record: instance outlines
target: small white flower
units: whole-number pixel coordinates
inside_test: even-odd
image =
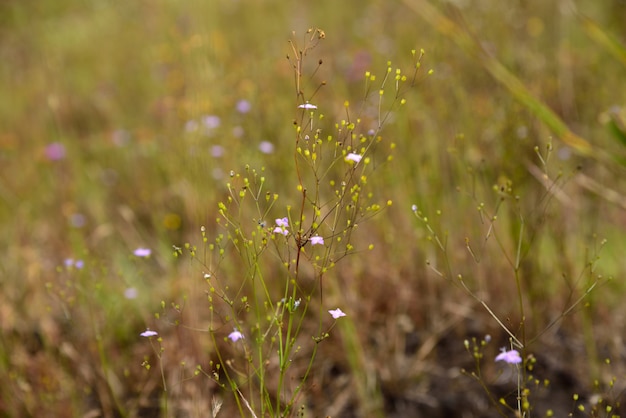
[[[361,161],[362,157],[361,155],[354,153],[349,153],[345,158],[346,161],[351,161],[355,163],[359,163]]]
[[[317,106],[309,103],[307,101],[307,103],[299,105],[298,108],[307,109],[317,109]]]
[[[143,332],[139,335],[145,337],[152,337],[157,335],[159,334],[155,331],[153,331],[148,328]]]

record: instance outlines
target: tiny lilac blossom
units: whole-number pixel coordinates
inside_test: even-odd
[[[361,161],[362,157],[361,155],[354,153],[349,153],[345,158],[346,161],[352,161],[356,163],[358,163]]]
[[[234,329],[234,331],[229,334],[228,337],[231,341],[235,342],[239,340],[244,338],[244,336],[241,332],[236,329]]]
[[[289,227],[288,217],[284,217],[275,220],[277,226],[282,227]]]
[[[142,247],[138,248],[134,251],[134,255],[138,257],[149,257],[151,254],[151,250],[147,248],[140,248]]]
[[[47,146],[45,150],[45,154],[48,160],[52,161],[56,161],[64,159],[66,155],[66,151],[65,146],[61,143],[57,142],[53,142]]]
[[[285,236],[287,236],[289,232],[286,228],[278,226],[274,228],[273,233],[277,234],[281,234]]]
[[[513,350],[507,351],[505,347],[500,350],[502,351],[495,359],[495,361],[503,361],[509,364],[518,364],[522,362],[522,358],[521,358],[519,353],[517,350]]]
[[[215,158],[218,158],[223,156],[225,152],[224,147],[223,147],[220,145],[213,145],[212,147],[211,145],[210,152],[211,156]]]
[[[251,109],[251,103],[244,99],[237,101],[236,107],[237,111],[242,114],[244,114],[248,113]]]
[[[341,309],[337,308],[337,309],[328,311],[334,319],[337,319],[346,316],[346,315]]]
[[[271,154],[273,153],[275,148],[273,144],[271,142],[267,141],[262,141],[259,145],[259,149],[262,153],[267,154]]]
[[[323,245],[324,243],[324,238],[320,236],[315,235],[310,238],[311,245]]]
[[[86,219],[84,214],[79,213],[75,213],[70,216],[70,222],[71,226],[75,228],[79,228],[83,227],[86,223]]]
[[[202,122],[206,130],[212,130],[218,128],[221,124],[221,120],[219,116],[213,115],[207,115],[202,118]]]
[[[153,331],[148,328],[148,329],[140,334],[140,336],[147,337],[152,337],[158,335],[158,333],[154,331]]]

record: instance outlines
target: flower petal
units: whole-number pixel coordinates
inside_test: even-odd
[[[353,153],[349,153],[345,158],[346,161],[351,161],[355,163],[359,163],[361,161],[362,157],[360,154]]]
[[[337,319],[346,316],[346,315],[341,309],[337,308],[338,309],[330,310],[328,311],[334,319]]]
[[[496,355],[495,361],[503,361],[509,364],[518,364],[522,362],[522,358],[517,350],[513,350],[507,351],[507,350],[503,348],[501,353],[497,356]]]
[[[311,245],[323,245],[324,243],[324,238],[320,236],[315,235],[310,238]]]
[[[243,339],[244,337],[242,333],[236,329],[234,329],[234,331],[229,334],[228,337],[231,341],[235,342],[239,340],[239,339]]]
[[[145,337],[152,337],[157,335],[159,334],[155,331],[149,330],[151,329],[145,329],[147,330],[143,332],[139,335]]]

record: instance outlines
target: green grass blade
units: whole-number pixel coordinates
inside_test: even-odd
[[[544,103],[533,95],[523,82],[521,81],[494,57],[488,54],[480,45],[476,39],[453,21],[442,14],[426,0],[402,0],[407,6],[445,36],[452,40],[467,53],[477,58],[484,68],[520,102],[555,133],[563,142],[583,155],[589,155],[592,149],[591,144],[586,140],[571,131],[563,120]]]

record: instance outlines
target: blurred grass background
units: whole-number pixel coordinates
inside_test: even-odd
[[[190,301],[185,314],[201,325],[204,289],[195,279],[199,271],[172,256],[172,246],[199,240],[200,225],[212,229],[229,171],[263,166],[271,190],[284,196],[283,204],[297,202],[293,178],[293,127],[295,96],[287,40],[313,26],[324,29],[327,39],[312,53],[324,62],[308,89],[323,79],[328,83],[314,98],[329,120],[342,117],[344,100],[356,103],[363,97],[365,70],[382,76],[388,63],[405,68],[411,64],[410,49],[426,49],[425,67],[435,71],[407,94],[408,104],[396,112],[382,135],[398,145],[393,164],[379,169],[372,180],[381,199],[392,199],[395,205],[359,231],[363,244],[376,243],[374,252],[348,259],[332,276],[356,326],[357,348],[338,337],[324,347],[306,402],[309,416],[462,416],[491,416],[472,380],[458,372],[473,361],[462,349],[465,337],[490,333],[503,346],[507,338],[480,306],[452,282],[458,273],[515,332],[520,322],[513,271],[504,254],[514,259],[522,215],[525,223],[521,269],[529,340],[582,295],[598,275],[616,278],[595,289],[588,300],[530,346],[552,384],[541,399],[552,399],[554,409],[571,407],[571,392],[594,393],[593,379],[603,380],[602,361],[609,356],[620,388],[624,386],[624,262],[626,103],[624,48],[626,41],[626,4],[622,1],[406,1],[282,2],[272,0],[103,2],[42,0],[0,3],[0,203],[2,254],[0,258],[0,415],[5,416],[159,416],[159,375],[140,366],[150,347],[137,336],[147,325],[156,328],[160,301]],[[211,349],[202,334],[161,327],[170,355],[166,371],[175,376],[181,361],[206,362]],[[169,393],[176,416],[204,416],[217,389],[206,379],[194,378]],[[448,244],[444,255],[431,244],[425,227],[410,211],[415,203]],[[483,202],[486,214],[498,212],[497,240],[483,240],[491,223],[482,221],[476,208]],[[556,119],[590,146],[582,150],[549,121]],[[512,86],[493,76],[494,61],[520,81]],[[554,115],[547,115],[515,94],[519,86]],[[139,246],[153,249],[151,259],[136,259],[131,252]],[[64,268],[66,258],[85,261],[84,269]],[[554,149],[545,168],[534,149],[544,156],[549,143]],[[275,146],[270,154],[258,148],[264,140]],[[123,297],[127,288],[137,288],[137,299]],[[249,112],[236,109],[242,99],[250,104]],[[435,275],[427,262],[444,272],[448,279]],[[65,150],[56,160],[51,143]],[[592,269],[602,239],[608,239]],[[497,370],[491,366],[487,374],[497,381]],[[547,178],[557,181],[553,188],[543,186]],[[476,256],[466,250],[466,237]]]

